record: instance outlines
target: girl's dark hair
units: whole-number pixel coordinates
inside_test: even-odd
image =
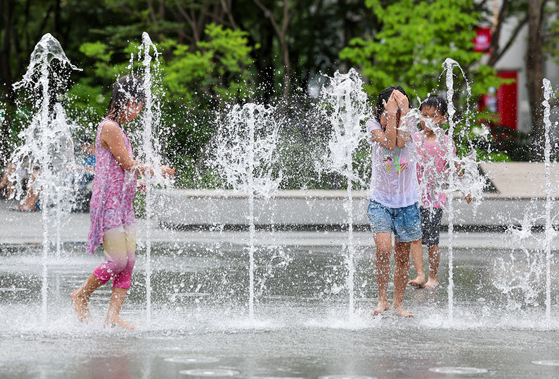
[[[410,100],[409,97],[405,91],[401,86],[390,86],[381,91],[377,99],[375,111],[374,115],[376,120],[380,122],[380,115],[384,113],[385,109],[384,108],[383,100],[387,102],[391,95],[394,90],[397,90],[403,94]]]
[[[120,79],[115,83],[110,100],[106,117],[110,119],[118,122],[119,119],[124,107],[127,106],[128,102],[133,99],[137,103],[144,103],[145,95],[142,79],[136,75],[129,75]]]
[[[437,95],[430,95],[420,103],[420,111],[425,107],[433,108],[439,111],[441,117],[443,117],[448,114],[448,107],[447,103],[445,99]]]

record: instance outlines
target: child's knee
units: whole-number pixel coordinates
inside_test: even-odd
[[[376,256],[376,261],[379,263],[388,263],[390,259],[391,251],[389,250],[385,250],[377,249]]]
[[[113,287],[116,287],[125,289],[129,289],[131,286],[131,275],[123,275],[116,277],[113,281]]]
[[[408,265],[410,261],[409,253],[405,254],[399,254],[395,253],[394,256],[394,260],[396,265],[399,266]]]
[[[115,276],[113,283],[113,287],[117,287],[126,289],[130,288],[131,284],[131,278],[135,261],[133,257],[128,259],[128,263],[124,269]]]
[[[116,275],[124,270],[125,270],[128,265],[128,260],[129,260],[127,256],[121,256],[117,258],[113,258],[113,269],[115,273]]]
[[[411,244],[406,244],[408,245],[397,245],[394,250],[394,258],[396,261],[403,260],[409,260],[410,255],[412,250],[411,249]]]

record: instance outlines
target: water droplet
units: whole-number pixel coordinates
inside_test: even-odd
[[[436,368],[430,368],[429,371],[440,373],[449,374],[466,374],[464,375],[473,374],[486,373],[489,371],[486,369],[481,369],[469,367],[438,367]]]
[[[178,373],[185,375],[193,376],[214,377],[220,377],[235,376],[239,374],[239,372],[234,370],[214,369],[195,369],[191,370],[183,370]]]
[[[169,357],[171,358],[166,358],[163,360],[167,362],[178,363],[188,363],[186,364],[193,363],[214,363],[219,361],[219,359],[214,357]]]
[[[544,360],[540,361],[532,361],[533,364],[548,366],[559,366],[559,360]]]

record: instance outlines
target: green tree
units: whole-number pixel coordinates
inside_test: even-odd
[[[173,50],[173,59],[163,63],[163,82],[167,99],[177,113],[186,111],[190,116],[180,121],[175,119],[171,144],[174,148],[171,154],[176,162],[185,167],[185,176],[190,176],[199,169],[206,154],[206,148],[215,131],[215,114],[228,104],[245,101],[251,98],[255,90],[253,61],[250,54],[253,49],[248,43],[247,33],[240,30],[232,30],[212,23],[205,26],[205,40],[196,43],[197,51],[191,51],[188,46],[178,44],[169,38],[160,45],[165,49]]]
[[[200,95],[211,97],[217,96],[221,99],[227,101],[233,101],[250,98],[254,83],[253,78],[253,73],[250,69],[253,61],[250,55],[252,47],[248,45],[247,33],[239,30],[234,31],[212,23],[207,25],[205,30],[206,40],[195,43],[198,49],[193,52],[185,45],[178,44],[175,40],[167,39],[160,45],[164,49],[172,50],[174,56],[164,65],[165,75],[163,81],[168,91],[169,100],[181,102],[198,108],[203,101]]]
[[[473,0],[444,0],[428,1],[400,0],[385,7],[377,0],[366,0],[366,4],[378,18],[382,25],[380,31],[371,39],[355,38],[340,53],[341,58],[361,67],[363,76],[368,80],[365,90],[374,97],[383,89],[391,85],[400,85],[407,91],[411,98],[423,98],[428,94],[446,90],[445,76],[441,76],[443,62],[449,57],[460,64],[466,76],[464,81],[457,71],[454,76],[454,103],[459,105],[456,116],[460,121],[458,139],[476,141],[476,136],[470,129],[476,126],[471,114],[464,112],[483,94],[487,93],[489,87],[496,87],[504,81],[496,77],[494,68],[479,62],[483,54],[473,51],[474,28],[479,22],[481,14],[475,11]],[[469,105],[464,94],[465,80],[471,85],[472,94]]]
[[[493,15],[493,37],[487,64],[493,67],[499,61],[518,38],[520,31],[528,29],[525,60],[527,93],[530,110],[530,117],[532,129],[528,136],[520,134],[515,140],[514,155],[525,160],[542,161],[544,157],[545,134],[543,105],[543,79],[545,75],[545,66],[544,62],[550,52],[551,56],[557,54],[557,21],[555,16],[559,9],[556,2],[545,0],[501,0],[498,8],[486,9],[486,13]],[[511,27],[508,39],[503,42],[501,37],[504,26]]]
[[[376,94],[388,86],[398,84],[421,98],[440,88],[442,64],[446,58],[451,58],[460,64],[472,84],[474,94],[485,94],[487,87],[497,85],[494,69],[479,62],[483,54],[473,51],[474,28],[482,15],[474,11],[473,0],[448,0],[426,1],[400,0],[386,7],[382,6],[379,0],[366,0],[366,4],[383,24],[381,29],[372,39],[355,38],[340,53],[340,57],[361,67],[363,76],[367,78],[369,82],[366,86],[368,93]]]
[[[175,39],[166,38],[156,47],[161,53],[158,70],[160,75],[165,106],[163,122],[168,133],[164,144],[169,147],[166,152],[167,158],[173,163],[185,169],[184,175],[191,175],[195,167],[199,166],[204,156],[206,145],[213,135],[215,113],[229,103],[243,101],[251,97],[254,92],[254,72],[253,61],[250,55],[252,47],[248,45],[247,33],[240,30],[233,30],[211,23],[206,26],[203,40],[196,43],[195,51],[188,45],[178,43]],[[138,52],[138,43],[129,44],[126,48],[120,51],[114,51],[105,43],[99,41],[83,44],[79,50],[95,63],[86,68],[87,74],[70,91],[72,114],[81,119],[83,124],[91,123],[95,124],[105,114],[112,86],[116,78],[130,72],[130,62],[126,58]]]
[[[26,69],[29,62],[29,58],[36,44],[44,34],[50,33],[60,42],[70,61],[79,67],[83,67],[81,60],[83,56],[79,51],[79,46],[85,42],[92,41],[98,38],[93,31],[102,30],[108,25],[116,22],[115,17],[105,6],[105,0],[91,0],[86,2],[79,0],[2,0],[0,4],[0,103],[5,115],[0,126],[0,169],[2,169],[13,149],[16,137],[24,121],[19,117],[20,113],[16,108],[16,95],[13,90],[13,84],[20,80]],[[128,22],[125,18],[119,17],[119,22]]]

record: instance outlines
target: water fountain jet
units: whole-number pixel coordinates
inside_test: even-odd
[[[368,115],[367,96],[363,89],[363,83],[357,71],[352,68],[347,74],[335,73],[329,84],[322,89],[320,97],[323,106],[323,110],[332,128],[330,139],[328,143],[328,151],[319,164],[327,171],[338,173],[344,177],[347,182],[347,193],[344,205],[347,215],[348,239],[346,258],[348,269],[347,287],[349,294],[348,312],[351,320],[354,313],[354,275],[355,269],[354,265],[355,249],[353,238],[353,182],[360,182],[360,178],[355,172],[353,165],[354,155],[360,143],[366,137],[362,127],[362,123]]]
[[[446,141],[446,161],[448,162],[449,170],[447,177],[448,193],[446,206],[448,214],[448,248],[449,270],[448,305],[448,319],[452,322],[454,315],[453,307],[454,305],[454,282],[453,261],[454,215],[453,192],[459,190],[473,196],[477,203],[481,200],[484,186],[484,182],[479,174],[478,167],[477,156],[475,150],[461,159],[457,159],[454,155],[453,137],[456,129],[456,122],[454,118],[456,111],[454,103],[454,86],[453,71],[455,67],[459,68],[464,78],[466,77],[464,72],[458,63],[448,57],[442,65],[446,80],[447,92],[448,116],[449,127],[447,133],[450,138]],[[463,172],[459,181],[455,177],[455,165],[458,165]],[[469,83],[466,79],[466,89],[468,98],[472,95]]]
[[[139,138],[139,159],[153,168],[153,175],[147,175],[143,178],[146,182],[145,199],[145,232],[146,266],[145,272],[146,278],[146,319],[149,325],[151,321],[151,289],[151,262],[152,240],[151,233],[155,202],[154,195],[154,189],[172,185],[172,181],[163,177],[160,168],[162,164],[161,155],[161,147],[158,136],[161,131],[161,110],[159,89],[160,85],[158,72],[159,66],[158,58],[160,54],[148,35],[145,31],[142,35],[142,43],[139,48],[138,55],[138,60],[141,64],[140,73],[143,78],[145,98],[143,110],[140,117],[141,131]]]
[[[75,70],[81,70],[72,64],[66,56],[60,44],[52,35],[47,33],[41,39],[32,52],[29,66],[21,81],[14,84],[14,90],[27,90],[29,99],[38,98],[37,102],[33,105],[36,109],[31,115],[29,125],[19,133],[19,138],[23,141],[22,145],[16,148],[10,160],[15,163],[18,169],[28,169],[35,174],[34,189],[40,190],[40,203],[42,214],[43,236],[43,252],[42,315],[43,323],[47,324],[47,277],[48,273],[47,260],[49,252],[49,209],[54,203],[57,213],[56,222],[57,238],[57,254],[59,258],[61,248],[60,235],[61,213],[69,210],[67,206],[63,208],[63,198],[69,198],[73,190],[68,179],[68,172],[74,167],[73,144],[71,130],[71,126],[66,119],[64,109],[58,101],[63,98],[67,83],[67,78],[61,70],[66,67]],[[30,161],[28,167],[22,167],[26,160]],[[56,61],[59,67],[53,67]],[[19,193],[17,197],[21,196],[21,187]],[[52,197],[57,193],[57,198]]]
[[[545,172],[545,192],[546,196],[545,211],[545,241],[546,269],[546,319],[548,326],[551,321],[551,260],[552,256],[551,251],[552,240],[557,234],[553,228],[551,214],[552,200],[551,165],[550,155],[551,151],[550,129],[551,131],[550,112],[550,106],[549,101],[552,94],[552,89],[550,81],[544,78],[543,82],[544,96],[544,100],[543,104],[544,108],[545,140],[544,156]]]
[[[282,172],[276,167],[279,160],[278,142],[279,136],[279,123],[276,119],[274,107],[248,103],[242,106],[236,105],[229,109],[223,121],[218,121],[219,127],[214,143],[214,156],[210,164],[222,177],[225,183],[236,191],[247,195],[248,207],[249,241],[248,240],[249,258],[249,319],[254,320],[254,278],[255,264],[254,260],[255,248],[255,225],[254,206],[255,196],[261,196],[268,200],[277,193],[282,177]]]

